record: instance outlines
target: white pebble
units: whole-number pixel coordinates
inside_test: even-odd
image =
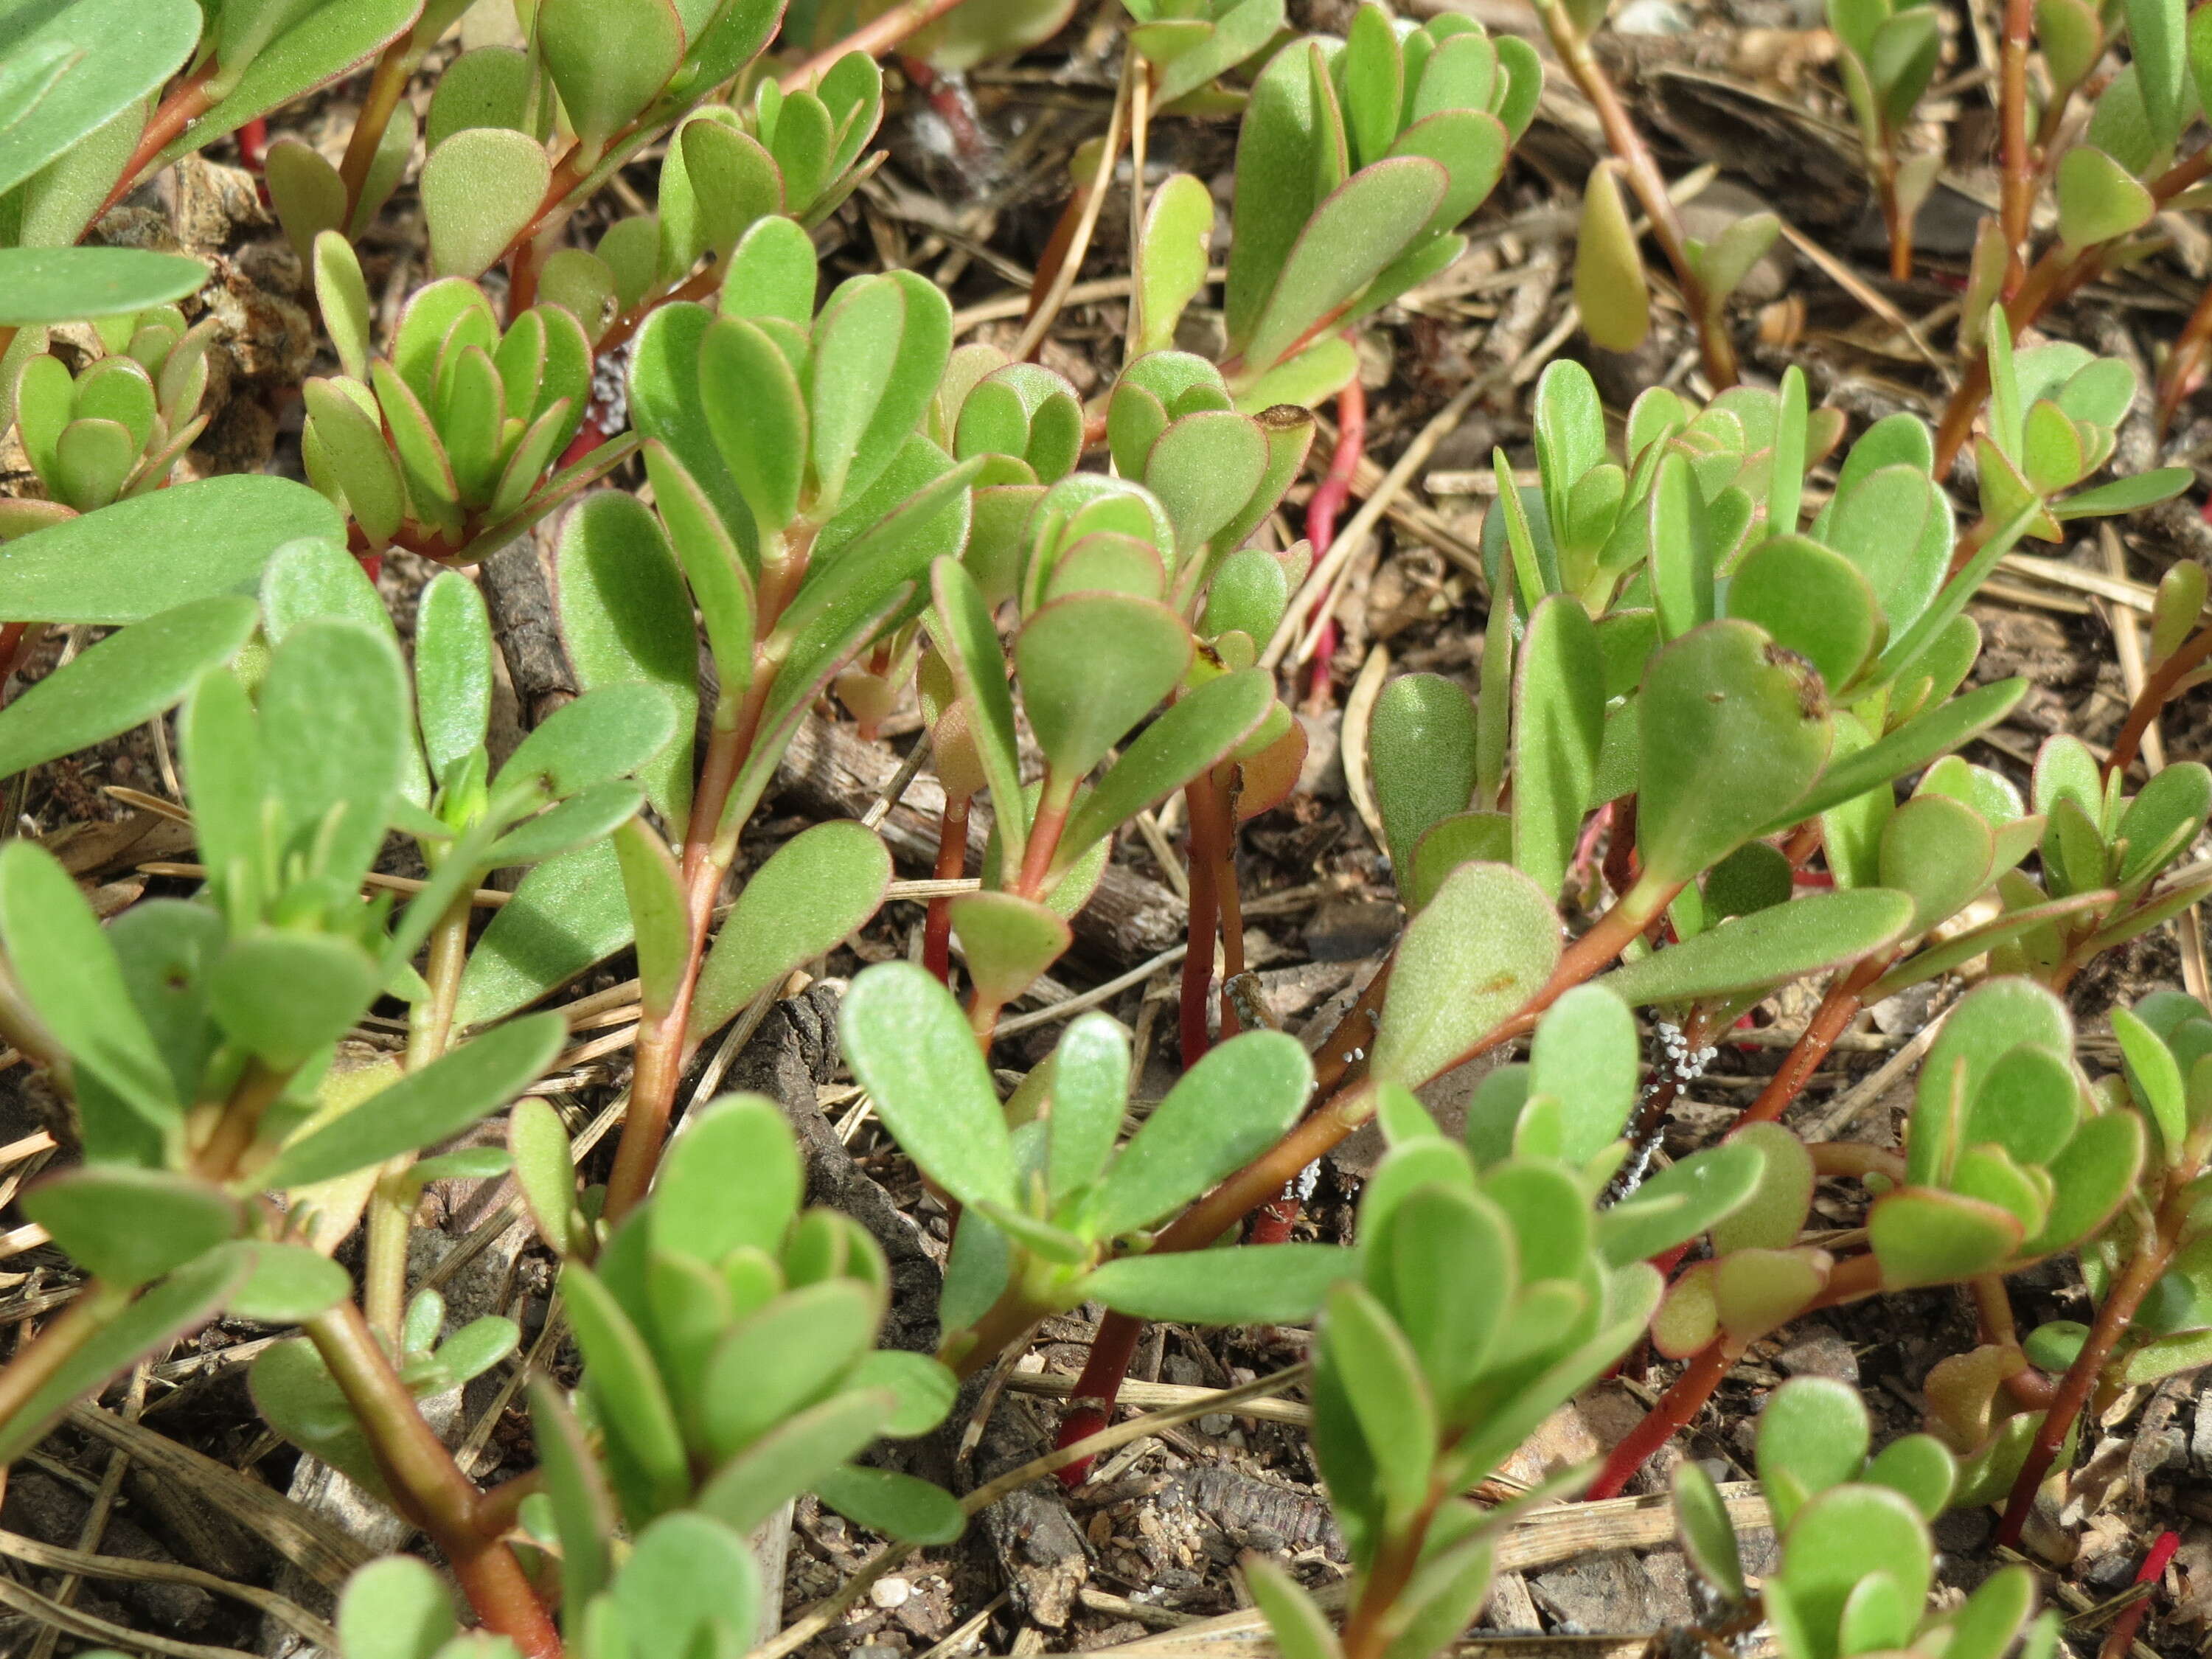
[[[870,1587],[869,1595],[872,1602],[878,1608],[889,1610],[902,1607],[912,1595],[912,1586],[904,1577],[887,1577],[878,1581]]]

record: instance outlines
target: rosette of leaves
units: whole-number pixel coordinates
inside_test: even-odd
[[[1285,14],[1281,0],[1124,0],[1133,22],[1127,43],[1146,61],[1158,107],[1167,110],[1187,102],[1193,109],[1212,106],[1217,100],[1203,96],[1221,76],[1267,48],[1284,28]]]
[[[1941,170],[1942,156],[1935,151],[1908,152],[1902,139],[1940,62],[1942,39],[1938,10],[1919,0],[1829,0],[1826,15],[1840,49],[1839,70],[1861,137],[1867,169],[1878,193],[1891,244],[1893,276],[1905,281],[1911,272],[1914,222]]]
[[[2127,1100],[2155,1132],[2142,1176],[2143,1206],[2128,1206],[2080,1253],[2083,1275],[2100,1316],[2124,1280],[2145,1285],[2134,1308],[2099,1323],[2124,1328],[2103,1338],[2100,1389],[2106,1395],[2201,1365],[2212,1351],[2212,1229],[2202,1201],[2208,1155],[2212,1153],[2212,1015],[2196,1000],[2179,992],[2156,992],[2112,1017],[2120,1042]],[[2029,1359],[2045,1370],[2063,1373],[2080,1361],[2094,1328],[2079,1322],[2054,1321],[2032,1333],[2025,1345]]]
[[[474,283],[447,276],[416,293],[404,311],[387,358],[369,357],[367,289],[349,243],[328,231],[315,242],[315,283],[343,372],[307,381],[302,452],[310,480],[351,518],[368,550],[395,544],[465,562],[496,549],[630,454],[635,440],[617,441],[549,477],[589,408],[592,358],[590,343],[575,315],[560,304],[534,306],[502,332],[485,295]]]
[[[2168,921],[2207,892],[2208,872],[2191,870],[2159,884],[2194,842],[2212,811],[2212,773],[2194,763],[2180,763],[2157,774],[2136,795],[2126,795],[2121,775],[2106,776],[2084,744],[2064,735],[2048,739],[2038,754],[2032,778],[2032,804],[2045,821],[2040,849],[2040,887],[2023,873],[2008,873],[1999,884],[2008,909],[2023,914],[2040,908],[2046,918],[2007,940],[1996,964],[2003,971],[2025,973],[2061,988],[2092,957]],[[2062,901],[2068,908],[2054,913],[2048,907]]]
[[[2056,1613],[2037,1614],[2035,1576],[2023,1565],[2000,1568],[1961,1603],[1942,1613],[1929,1607],[1936,1553],[1928,1524],[1952,1497],[1954,1469],[1949,1455],[1927,1435],[1906,1436],[1869,1459],[1870,1428],[1864,1405],[1849,1386],[1825,1379],[1795,1377],[1770,1395],[1757,1425],[1756,1467],[1780,1545],[1779,1560],[1753,1592],[1747,1584],[1739,1541],[1722,1495],[1698,1465],[1685,1462],[1674,1479],[1674,1512],[1685,1553],[1712,1601],[1700,1628],[1723,1639],[1765,1621],[1784,1659],[1843,1659],[1859,1654],[1947,1655],[1948,1659],[2045,1659],[2059,1650]]]
[[[1922,1066],[1906,1133],[1903,1169],[1875,1178],[1882,1190],[1869,1213],[1869,1248],[1885,1289],[1962,1281],[1980,1274],[2006,1273],[2077,1244],[2105,1225],[2133,1189],[2144,1158],[2143,1118],[2132,1109],[2118,1109],[2085,1090],[2072,1065],[2073,1030],[2063,1005],[2046,989],[2027,980],[2003,977],[1978,987],[1954,1008]]]
[[[968,1017],[935,977],[912,963],[880,963],[857,976],[840,1016],[845,1052],[883,1122],[923,1173],[963,1206],[941,1310],[944,1360],[964,1375],[991,1364],[1040,1318],[1093,1299],[1134,1316],[1222,1325],[1310,1318],[1328,1284],[1354,1270],[1351,1251],[1322,1245],[1253,1246],[1195,1253],[1146,1255],[1149,1231],[1280,1138],[1307,1104],[1312,1064],[1295,1041],[1278,1032],[1251,1032],[1220,1044],[1183,1075],[1124,1145],[1131,1062],[1127,1036],[1112,1018],[1094,1013],[1077,1020],[1012,1100],[1001,1105]]]
[[[811,1490],[860,1523],[912,1541],[947,1542],[964,1524],[957,1504],[936,1487],[891,1471],[839,1467],[883,1435],[909,1437],[933,1428],[952,1401],[951,1376],[924,1355],[874,1350],[890,1290],[882,1250],[855,1221],[830,1208],[803,1208],[805,1173],[790,1128],[771,1101],[733,1095],[708,1105],[669,1144],[651,1199],[614,1227],[583,1218],[568,1138],[551,1109],[533,1104],[517,1113],[509,1135],[519,1178],[542,1235],[564,1257],[560,1287],[585,1360],[585,1382],[571,1404],[542,1383],[532,1395],[539,1432],[562,1448],[561,1481],[548,1480],[553,1528],[565,1565],[564,1615],[573,1630],[591,1628],[610,1568],[605,1516],[618,1513],[635,1536],[678,1512],[714,1520],[743,1539],[794,1494]]]
[[[1386,1085],[1379,1113],[1392,1145],[1361,1198],[1359,1273],[1329,1289],[1316,1329],[1314,1450],[1356,1571],[1341,1637],[1295,1582],[1273,1565],[1247,1565],[1248,1583],[1285,1652],[1424,1659],[1457,1638],[1487,1593],[1497,1512],[1477,1509],[1469,1495],[1543,1419],[1603,1371],[1639,1339],[1660,1294],[1659,1277],[1642,1259],[1703,1231],[1746,1199],[1759,1176],[1759,1154],[1746,1146],[1722,1147],[1685,1160],[1632,1200],[1601,1212],[1593,1206],[1629,1149],[1619,1137],[1634,1106],[1638,1060],[1633,1018],[1618,998],[1589,987],[1562,998],[1539,1026],[1531,1065],[1516,1068],[1519,1087],[1485,1088],[1470,1113],[1468,1145],[1446,1139],[1410,1092]],[[1573,1474],[1528,1501],[1579,1481]]]
[[[1194,614],[1223,559],[1242,545],[1276,507],[1304,465],[1316,429],[1311,413],[1297,404],[1278,404],[1250,416],[1238,412],[1220,370],[1194,354],[1166,350],[1139,357],[1122,370],[1107,402],[1108,442],[1116,472],[1145,484],[1161,503],[1174,530],[1173,567],[1164,596],[1187,615]]]
[[[963,563],[943,558],[932,576],[934,601],[927,625],[943,665],[938,708],[957,706],[952,793],[990,792],[995,848],[985,893],[951,901],[951,917],[975,981],[978,1029],[1066,950],[1069,936],[1065,921],[1088,895],[1108,836],[1137,813],[1225,760],[1249,758],[1283,735],[1270,675],[1196,650],[1189,622],[1167,601],[1178,570],[1176,532],[1164,504],[1141,485],[1101,475],[1073,474],[1042,492],[1024,529],[1028,551],[1016,574],[1022,620],[1010,653],[1001,646],[984,590]],[[1021,707],[1045,761],[1034,799],[1020,781],[1015,700],[1005,680],[1009,653],[1018,678]],[[1133,739],[1130,735],[1170,697],[1173,703]],[[1118,747],[1121,751],[1093,786],[1086,781]]]
[[[2068,520],[2124,514],[2172,498],[2193,484],[2194,476],[2185,467],[2160,468],[2078,489],[2112,458],[2118,428],[2136,398],[2137,385],[2132,367],[2116,358],[2101,358],[2069,342],[2057,342],[2015,352],[2003,309],[1992,307],[1985,325],[1990,391],[1987,433],[1974,440],[1982,512],[1991,521],[2003,522],[2023,510],[2034,511],[2026,533],[2041,541],[2063,542]]]
[[[26,455],[46,494],[46,502],[10,501],[0,513],[0,532],[15,535],[106,506],[120,496],[143,495],[166,486],[176,463],[205,428],[208,418],[198,410],[209,376],[206,354],[220,325],[212,319],[188,329],[181,311],[173,305],[100,320],[94,330],[100,351],[77,374],[50,351],[25,358],[15,375],[12,402]]]
[[[1448,15],[1403,33],[1378,4],[1358,11],[1345,41],[1310,38],[1284,47],[1255,81],[1239,137],[1225,307],[1230,359],[1224,366],[1242,408],[1316,402],[1337,390],[1353,372],[1353,350],[1340,331],[1444,269],[1466,245],[1453,231],[1487,196],[1501,175],[1508,149],[1532,120],[1541,87],[1540,63],[1532,46],[1510,35],[1492,40],[1469,18]]]
[[[856,52],[842,58],[812,87],[782,93],[773,78],[762,81],[747,111],[711,102],[683,118],[672,132],[659,176],[656,212],[648,217],[619,221],[604,234],[596,252],[557,249],[544,259],[538,291],[575,308],[596,343],[610,326],[629,331],[648,310],[672,297],[690,300],[710,296],[727,275],[731,255],[744,233],[766,216],[782,215],[811,229],[840,207],[881,158],[861,159],[881,120],[882,73],[872,58]]]
[[[529,856],[503,832],[547,833],[562,809],[524,825],[539,810],[629,769],[665,742],[672,720],[664,702],[620,694],[532,737],[489,784],[489,805],[463,844],[495,851],[459,859],[395,919],[391,894],[364,902],[362,884],[391,828],[435,830],[398,642],[359,566],[332,546],[297,544],[271,565],[259,611],[269,647],[228,668],[252,633],[257,607],[244,597],[205,600],[128,629],[87,652],[9,710],[9,720],[134,725],[184,697],[179,725],[187,795],[209,882],[198,898],[142,902],[103,930],[58,862],[28,843],[10,848],[0,873],[0,939],[7,948],[9,1030],[71,1092],[87,1161],[25,1195],[26,1207],[93,1277],[46,1376],[33,1347],[22,1376],[45,1382],[9,1394],[5,1444],[19,1451],[75,1396],[217,1308],[316,1332],[349,1286],[328,1260],[368,1194],[342,1182],[448,1137],[503,1103],[539,1073],[560,1043],[560,1022],[545,1015],[507,1024],[404,1076],[328,1077],[334,1045],[380,994],[426,995],[410,961],[436,918],[465,893],[483,866]],[[452,722],[427,661],[423,733]],[[289,1212],[250,1201],[267,1189],[294,1194]],[[481,665],[480,702],[489,708],[489,659]]]

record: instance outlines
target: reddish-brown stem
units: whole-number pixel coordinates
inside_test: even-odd
[[[1629,1434],[1613,1448],[1585,1496],[1592,1501],[1618,1497],[1629,1481],[1679,1431],[1688,1425],[1742,1355],[1744,1346],[1724,1335],[1717,1338],[1692,1360],[1688,1367]]]
[[[114,186],[88,222],[94,223],[137,185],[142,173],[183,131],[213,106],[209,87],[220,67],[212,58],[199,70],[176,85],[155,111]]]
[[[2207,628],[2191,638],[2147,676],[2143,686],[2131,705],[2125,723],[2117,737],[2104,771],[2107,778],[2122,775],[2135,759],[2143,738],[2180,682],[2212,655],[2212,628]]]
[[[1897,168],[1894,136],[1884,133],[1882,159],[1878,175],[1878,192],[1890,246],[1890,266],[1893,280],[1901,283],[1911,280],[1913,272],[1914,253],[1914,226],[1912,216],[1906,213],[1897,192]]]
[[[431,1536],[448,1558],[464,1592],[486,1630],[510,1638],[531,1659],[558,1659],[563,1648],[551,1620],[507,1545],[477,1525],[477,1506],[483,1496],[455,1464],[449,1451],[421,1416],[415,1401],[357,1309],[349,1299],[307,1322],[306,1329],[362,1427],[380,1472],[402,1513]]]
[[[2156,411],[2159,431],[2162,434],[2167,429],[2184,398],[2187,395],[2203,357],[2208,342],[2212,342],[2212,285],[2208,285],[2177,339],[2159,377]]]
[[[1802,1035],[1786,1055],[1781,1066],[1739,1121],[1742,1123],[1778,1121],[1784,1110],[1794,1102],[1861,1008],[1863,994],[1879,979],[1895,958],[1895,951],[1883,951],[1866,957],[1833,981]]]
[[[629,1097],[604,1210],[610,1221],[617,1221],[645,1195],[658,1164],[690,1042],[689,1024],[711,920],[732,852],[721,849],[720,822],[734,785],[754,746],[778,663],[761,659],[742,701],[732,709],[718,709],[685,833],[681,863],[689,938],[688,959],[666,1011],[640,1024]],[[811,532],[766,537],[757,600],[757,639],[768,641],[805,572]]]
[[[1012,890],[1022,897],[1041,900],[1047,888],[1052,863],[1067,820],[1072,802],[1070,791],[1055,790],[1049,768],[1035,818],[1030,826],[1022,869]]]
[[[1361,1577],[1357,1599],[1345,1621],[1340,1646],[1346,1659],[1381,1659],[1391,1649],[1399,1633],[1394,1613],[1413,1583],[1437,1510],[1449,1494],[1436,1487],[1434,1482],[1421,1508],[1402,1528],[1385,1538],[1369,1571]]]
[[[2182,1228],[2190,1212],[2189,1183],[2175,1176],[2168,1177],[2165,1198],[2148,1237],[2142,1239],[2120,1278],[2110,1288],[2078,1355],[2060,1382],[2014,1482],[1996,1540],[1998,1547],[2015,1547],[2045,1478],[2118,1342],[2126,1334],[2139,1304],[2166,1271],[2179,1244]]]
[[[2134,1582],[2138,1586],[2152,1587],[2118,1614],[2100,1651],[2100,1659],[2126,1659],[2149,1607],[2155,1588],[2178,1550],[2179,1540],[2177,1532],[2167,1530],[2161,1532],[2148,1552]]]
[[[349,218],[360,204],[374,161],[414,68],[422,61],[410,29],[389,44],[380,58],[338,171],[345,187]]]
[[[2000,66],[2000,118],[2002,171],[2000,222],[2008,255],[2004,291],[2008,295],[2015,290],[2025,271],[2024,253],[2027,240],[2037,179],[2027,114],[2027,64],[2033,27],[2033,0],[2006,0]]]
[[[1316,562],[1323,556],[1333,544],[1338,517],[1347,501],[1364,451],[1366,423],[1364,389],[1356,372],[1337,396],[1338,434],[1327,470],[1309,501],[1306,519],[1307,538]],[[1322,635],[1315,649],[1309,692],[1309,705],[1317,709],[1327,707],[1330,684],[1330,662],[1334,653],[1334,619],[1322,622]]]
[[[2017,1368],[2003,1382],[2008,1395],[2025,1410],[2045,1410],[2055,1397],[2056,1384],[2028,1363],[2019,1345],[2015,1317],[2001,1274],[1990,1273],[1977,1276],[1968,1285],[1976,1306],[1980,1344],[2007,1350],[2017,1357]]]
[[[1133,1316],[1109,1311],[1095,1333],[1084,1369],[1076,1381],[1055,1440],[1055,1449],[1072,1445],[1107,1427],[1142,1331],[1142,1322]],[[1060,1470],[1061,1482],[1071,1488],[1082,1484],[1095,1460],[1086,1459]]]
[[[940,818],[939,844],[932,874],[939,880],[957,879],[964,874],[970,796],[947,795]],[[951,896],[939,894],[929,900],[924,929],[923,965],[941,981],[950,986]]]
[[[1215,944],[1223,927],[1223,872],[1230,865],[1228,811],[1220,788],[1212,775],[1201,775],[1185,787],[1188,829],[1187,849],[1188,896],[1188,947],[1182,970],[1179,1009],[1180,1054],[1185,1069],[1196,1065],[1210,1048],[1208,1010],[1215,964]]]
[[[1687,240],[1663,175],[1606,73],[1562,5],[1546,3],[1536,7],[1559,57],[1599,118],[1609,149],[1623,166],[1631,187],[1650,224],[1650,231],[1673,269],[1685,306],[1698,327],[1705,373],[1717,391],[1734,386],[1738,379],[1735,352],[1723,319],[1689,258]]]
[[[781,78],[780,86],[786,94],[807,88],[842,58],[855,52],[878,58],[955,9],[963,0],[908,0],[908,3],[893,8],[809,58]]]
[[[514,1528],[522,1503],[544,1489],[544,1474],[541,1468],[525,1471],[480,1493],[474,1510],[474,1522],[477,1530],[486,1537],[498,1537]]]
[[[2062,245],[2045,249],[2006,305],[2006,314],[2015,335],[2039,319],[2051,304],[2073,292],[2100,273],[2112,244],[2099,244],[2069,256]],[[1936,435],[1934,477],[1947,477],[1990,389],[1986,355],[1978,351],[1946,406]],[[2212,146],[2207,146],[2173,165],[2149,186],[2154,203],[2161,206],[2212,173]]]

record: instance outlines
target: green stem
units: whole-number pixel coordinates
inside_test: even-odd
[[[401,1514],[429,1534],[448,1558],[459,1582],[486,1630],[511,1638],[532,1659],[559,1659],[562,1650],[559,1635],[509,1547],[477,1524],[478,1491],[454,1463],[450,1452],[422,1418],[412,1396],[362,1315],[349,1302],[307,1322],[305,1328],[366,1435],[372,1455]]]
[[[775,627],[805,574],[815,531],[804,525],[763,538],[753,669],[742,699],[724,696],[717,709],[681,853],[690,948],[687,963],[666,1011],[640,1024],[632,1085],[604,1211],[610,1224],[618,1221],[645,1196],[658,1165],[689,1049],[689,1023],[716,898],[736,854],[737,825],[725,834],[721,822],[735,784],[752,753],[772,688],[788,646]]]
[[[70,1307],[27,1344],[21,1346],[0,1374],[0,1425],[11,1425],[39,1393],[51,1382],[64,1367],[130,1305],[133,1298],[131,1291],[92,1279],[86,1282]]]
[[[424,52],[415,45],[412,29],[388,45],[379,61],[338,171],[345,187],[348,220],[359,207],[374,161],[410,76],[422,60]]]
[[[411,1152],[396,1157],[381,1168],[367,1207],[362,1305],[369,1324],[380,1338],[398,1349],[404,1313],[409,1244],[417,1196],[407,1179],[416,1159]],[[430,994],[412,1009],[405,1066],[411,1073],[433,1062],[449,1049],[466,954],[472,899],[465,893],[433,925],[425,974]]]

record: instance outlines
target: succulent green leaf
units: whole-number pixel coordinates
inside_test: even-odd
[[[987,1201],[1011,1206],[1015,1201],[1012,1150],[996,1094],[965,1017],[944,986],[918,964],[880,963],[857,976],[841,1011],[841,1031],[854,1074],[870,1092],[879,1117],[916,1164],[964,1202]]]
[[[1560,948],[1556,913],[1544,894],[1519,872],[1496,865],[1472,864],[1454,871],[1402,935],[1393,969],[1392,988],[1371,1057],[1370,1072],[1378,1080],[1418,1086],[1452,1066],[1544,986],[1557,962]]]

